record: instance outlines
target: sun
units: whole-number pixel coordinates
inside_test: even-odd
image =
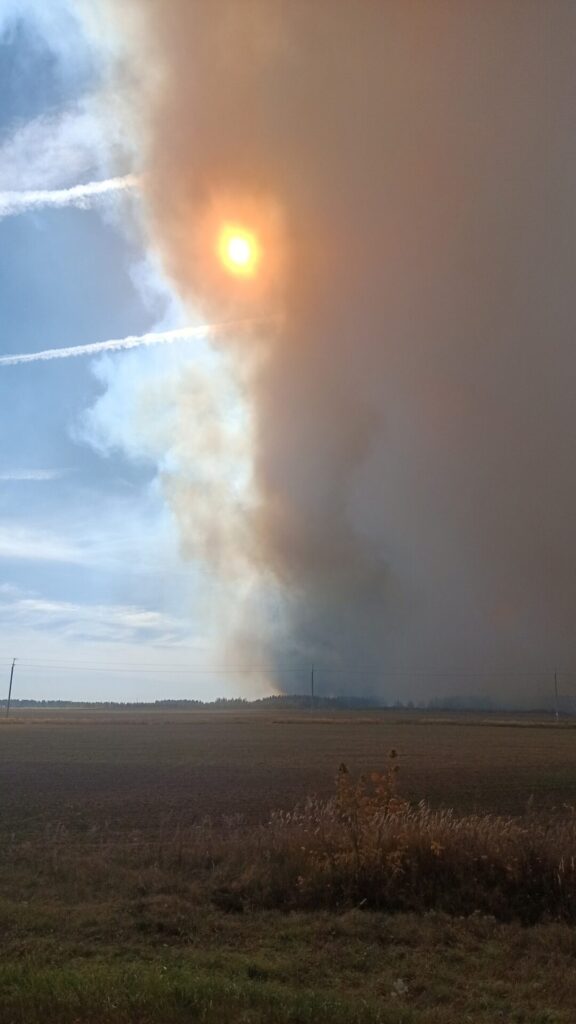
[[[237,276],[252,277],[256,274],[261,256],[261,250],[256,236],[251,232],[240,226],[228,224],[221,229],[218,240],[218,253],[220,260],[227,271]]]

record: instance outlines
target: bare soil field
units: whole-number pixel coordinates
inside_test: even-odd
[[[323,797],[332,791],[337,767],[343,761],[354,774],[381,770],[391,749],[399,751],[400,792],[410,800],[425,800],[434,806],[449,806],[460,812],[522,813],[528,800],[544,811],[576,802],[576,728],[569,722],[558,725],[545,716],[523,715],[498,716],[392,712],[351,713],[181,712],[88,712],[35,710],[0,720],[0,828],[36,829],[56,820],[78,829],[101,824],[118,829],[157,828],[161,822],[191,823],[202,817],[243,816],[255,820],[265,818],[273,808],[289,808],[312,793]]]

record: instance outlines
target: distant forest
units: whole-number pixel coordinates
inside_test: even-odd
[[[10,707],[33,708],[81,708],[92,709],[120,708],[191,709],[230,710],[247,708],[272,707],[300,709],[310,707],[312,703],[311,695],[274,695],[254,700],[239,698],[220,698],[207,702],[191,699],[169,699],[141,702],[42,700],[24,699],[13,699]],[[319,697],[314,697],[313,703],[315,708],[356,709],[380,708],[385,706],[375,699],[351,697]],[[6,707],[6,698],[0,701],[0,707]]]
[[[241,698],[221,698],[207,702],[191,699],[167,699],[143,702],[89,701],[12,699],[11,708],[44,708],[64,709],[69,708],[102,710],[109,709],[143,709],[192,710],[196,709],[219,710],[256,709],[285,709],[302,710],[312,708],[330,710],[367,710],[386,709],[435,711],[487,711],[518,710],[504,702],[496,702],[482,695],[474,696],[457,695],[417,702],[396,700],[391,702],[372,697],[341,696],[337,697],[316,696],[312,698],[310,694],[294,694],[290,695],[273,695],[253,700]],[[571,714],[576,711],[571,701],[564,698],[560,703],[560,711]],[[0,699],[0,708],[6,707],[6,699]],[[541,708],[546,711],[551,708]]]

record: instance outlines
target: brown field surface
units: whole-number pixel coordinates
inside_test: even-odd
[[[336,770],[342,761],[356,774],[382,769],[392,748],[399,752],[400,790],[410,800],[425,799],[434,806],[450,806],[461,812],[522,813],[530,797],[536,808],[546,811],[576,802],[576,730],[569,721],[557,725],[542,715],[487,715],[389,712],[335,713],[247,712],[31,711],[0,720],[0,827],[35,830],[55,821],[80,830],[97,824],[116,829],[156,828],[164,822],[191,823],[205,816],[219,817],[239,814],[254,820],[266,817],[271,809],[290,807],[310,794],[327,795],[332,792]]]

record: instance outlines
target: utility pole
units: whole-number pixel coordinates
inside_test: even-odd
[[[557,724],[559,720],[559,706],[558,683],[558,673],[555,669],[554,676],[555,698],[555,717]]]
[[[10,674],[8,697],[6,711],[6,717],[8,717],[10,709],[11,696],[15,664],[17,659],[14,657],[12,664]]]
[[[312,664],[311,671],[310,681],[311,697],[311,709],[314,710],[315,703],[314,684],[314,664]]]

